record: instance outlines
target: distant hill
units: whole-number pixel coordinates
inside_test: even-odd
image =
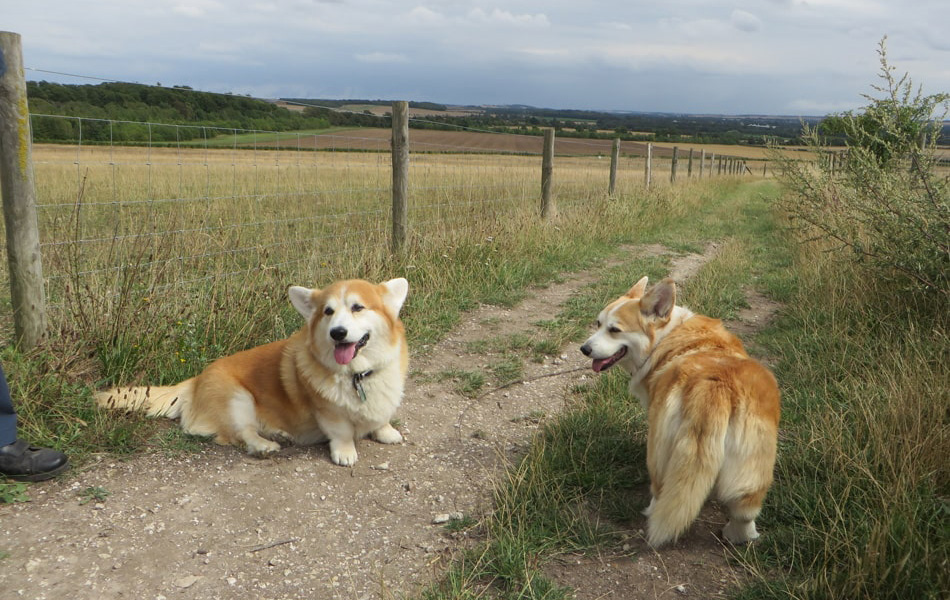
[[[187,141],[217,134],[216,129],[276,131],[315,130],[331,127],[390,127],[391,100],[375,99],[321,99],[287,98],[272,100],[195,91],[185,86],[168,87],[125,83],[103,83],[95,85],[71,85],[43,82],[26,82],[36,141],[67,141],[79,139],[81,125],[77,119],[44,119],[36,115],[55,115],[82,118],[81,136],[85,141],[163,142]],[[411,127],[419,129],[473,130],[542,135],[543,128],[554,127],[559,137],[688,143],[763,145],[772,140],[784,144],[799,144],[803,121],[816,126],[824,117],[680,114],[538,108],[524,105],[462,106],[410,101]],[[178,127],[147,126],[151,123]]]
[[[410,102],[410,115],[424,114],[421,119],[410,123],[410,127],[428,129],[456,129],[460,127],[491,131],[501,131],[540,135],[543,127],[555,127],[560,137],[603,139],[619,137],[624,140],[763,145],[769,140],[775,139],[783,143],[795,143],[801,132],[803,119],[813,124],[821,120],[817,117],[804,118],[788,116],[752,116],[690,115],[663,113],[615,112],[541,108],[523,105],[460,106]],[[334,125],[370,126],[375,116],[389,115],[390,100],[344,100],[283,98],[305,113],[326,118]]]

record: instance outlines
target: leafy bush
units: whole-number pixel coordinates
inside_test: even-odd
[[[847,112],[827,118],[818,128],[805,125],[804,138],[819,160],[812,162],[799,161],[774,155],[781,168],[782,178],[793,192],[784,206],[795,222],[815,238],[827,240],[835,246],[849,249],[866,265],[885,278],[902,278],[918,287],[947,297],[950,265],[950,208],[947,176],[939,173],[936,148],[950,97],[947,93],[923,95],[906,75],[898,79],[887,61],[885,39],[879,45],[882,85],[871,87],[883,97],[863,96],[871,103],[859,113]],[[830,152],[824,141],[824,135],[844,136],[848,151],[842,156]]]

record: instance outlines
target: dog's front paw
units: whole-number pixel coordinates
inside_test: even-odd
[[[330,452],[331,460],[336,464],[342,466],[351,466],[357,462],[358,457],[355,445],[352,441],[347,441],[339,442],[331,439],[330,446]]]
[[[403,441],[403,438],[400,432],[387,423],[376,430],[372,432],[372,437],[377,441],[384,444],[397,444]]]

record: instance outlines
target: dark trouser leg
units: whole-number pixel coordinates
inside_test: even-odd
[[[17,420],[5,375],[0,365],[0,447],[12,444],[17,438]]]

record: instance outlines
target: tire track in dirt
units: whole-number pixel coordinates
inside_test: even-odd
[[[331,465],[326,446],[284,448],[274,459],[254,459],[232,448],[206,445],[197,453],[171,456],[158,452],[124,461],[107,456],[54,482],[31,487],[32,503],[0,506],[0,597],[37,599],[157,598],[214,599],[307,598],[346,599],[403,598],[439,576],[458,543],[434,518],[458,513],[478,516],[490,510],[490,482],[506,459],[529,441],[540,415],[556,414],[566,401],[567,389],[588,376],[587,364],[575,347],[541,363],[524,360],[523,382],[472,400],[455,391],[456,384],[440,375],[453,370],[483,371],[496,358],[477,343],[500,335],[531,334],[536,321],[556,315],[563,302],[597,280],[601,269],[564,275],[561,281],[531,292],[526,301],[511,309],[483,306],[467,314],[460,326],[421,357],[414,357],[405,402],[397,415],[406,441],[397,447],[366,441],[357,444],[361,460],[351,469]],[[662,588],[689,577],[715,579],[716,587],[689,585],[690,593],[719,588],[720,578],[734,582],[721,547],[709,540],[719,524],[704,512],[699,525],[670,550],[650,555],[639,548],[634,531],[626,556],[558,561],[553,577],[578,589],[578,598],[663,597]],[[675,255],[661,246],[627,247],[608,265],[621,264],[632,255]],[[673,274],[685,278],[704,262],[697,254],[674,258]],[[83,490],[101,488],[110,494],[105,500],[80,503]],[[653,589],[653,595],[636,596],[634,590]]]

